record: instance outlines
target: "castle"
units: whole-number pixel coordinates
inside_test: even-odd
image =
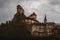
[[[48,22],[45,14],[44,23],[40,23],[40,22],[36,20],[37,15],[36,15],[34,11],[30,16],[26,17],[23,21],[27,26],[27,28],[31,33],[32,35],[37,36],[45,36],[54,35],[54,31],[53,33],[54,30],[53,30],[55,27],[55,23],[53,22]],[[24,14],[24,10],[19,4],[17,7],[17,13],[22,14]],[[14,20],[15,20],[15,19],[14,18]]]
[[[51,36],[56,34],[58,32],[54,29],[56,28],[56,23],[52,22],[48,22],[45,14],[44,21],[45,22],[41,23],[40,22],[36,20],[37,16],[34,11],[30,16],[26,17],[24,14],[24,10],[19,4],[17,7],[17,13],[15,14],[13,19],[11,19],[13,20],[8,23],[7,21],[6,24],[13,23],[14,23],[14,26],[19,26],[17,25],[25,24],[26,25],[26,29],[32,34],[30,35],[36,36],[40,36],[38,37],[43,36]],[[22,22],[24,23],[21,23]]]

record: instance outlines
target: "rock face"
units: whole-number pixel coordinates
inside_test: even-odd
[[[10,21],[5,22],[7,23],[3,23],[0,25],[1,33],[0,32],[1,36],[6,37],[26,37],[31,34],[30,33],[26,28],[26,24],[25,26],[24,21],[26,17],[24,14],[24,12],[23,8],[19,5],[17,7],[17,12],[14,16],[14,18]]]

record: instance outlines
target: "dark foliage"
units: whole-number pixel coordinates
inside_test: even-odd
[[[23,23],[23,21],[21,21],[25,19],[25,15],[22,15],[22,14],[16,14],[15,17],[13,18],[14,20],[10,21],[9,23],[6,23],[6,24],[3,23],[0,26],[1,33],[0,33],[1,34],[0,36],[4,37],[4,38],[15,38],[15,37],[28,37],[28,35],[30,35],[30,32],[26,29],[26,25]],[[16,19],[16,20],[15,20]]]
[[[0,26],[0,31],[1,29],[0,34],[0,40],[19,40],[17,39],[24,40],[60,40],[54,37],[35,37],[31,36],[31,33],[26,29],[27,25],[24,24],[23,20],[25,20],[26,16],[23,14],[15,14],[15,15],[12,21],[7,22],[4,24],[3,22]]]

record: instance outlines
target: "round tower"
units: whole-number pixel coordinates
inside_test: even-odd
[[[36,16],[37,16],[35,13],[34,11],[33,14],[32,14],[28,17],[34,20],[36,20]]]
[[[17,7],[17,13],[23,14],[24,13],[24,9],[19,5]]]

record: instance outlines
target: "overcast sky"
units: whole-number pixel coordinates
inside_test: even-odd
[[[0,23],[6,22],[7,21],[12,20],[12,19],[14,15],[15,13],[16,15],[16,6],[19,4],[23,7],[25,11],[25,15],[28,16],[34,12],[35,12],[37,16],[37,20],[40,22],[43,22],[43,20],[46,13],[47,19],[50,23],[51,22],[60,23],[60,0],[0,0]]]

